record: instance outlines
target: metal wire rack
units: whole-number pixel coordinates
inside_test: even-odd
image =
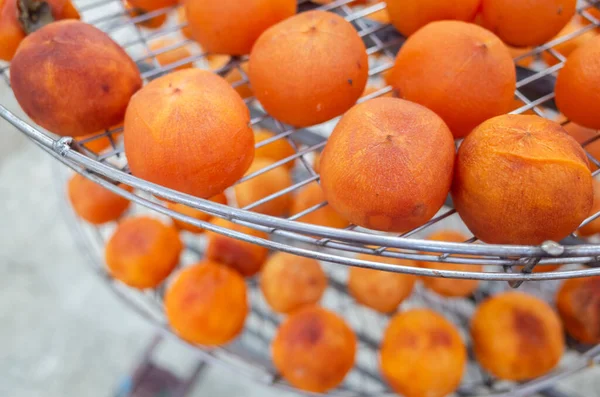
[[[257,144],[257,148],[284,139],[294,147],[296,153],[269,166],[245,176],[238,183],[254,178],[278,166],[292,162],[296,164],[295,180],[293,185],[240,209],[192,197],[139,179],[129,174],[119,135],[123,128],[106,131],[76,142],[68,138],[58,139],[18,118],[4,107],[0,107],[0,115],[42,146],[59,154],[59,160],[73,162],[79,172],[103,177],[101,183],[112,190],[142,205],[151,205],[155,210],[194,225],[275,249],[337,263],[428,276],[508,281],[515,287],[525,280],[541,280],[600,275],[600,269],[589,268],[542,273],[531,273],[535,266],[563,264],[595,264],[600,256],[600,245],[584,244],[574,236],[561,244],[550,242],[537,246],[482,245],[474,236],[461,244],[423,240],[423,236],[449,219],[459,222],[454,208],[445,207],[426,224],[400,235],[381,234],[352,225],[344,229],[336,229],[303,223],[297,219],[324,206],[325,201],[286,219],[254,213],[251,209],[286,194],[290,194],[320,178],[312,164],[312,158],[324,147],[327,137],[337,119],[309,129],[294,129],[272,118],[251,97],[245,99],[252,113],[251,125],[270,128],[276,135]],[[179,33],[185,24],[170,23],[158,30],[149,31],[139,27],[140,23],[170,12],[173,8],[154,11],[133,17],[121,0],[81,1],[78,5],[83,19],[107,32],[129,52],[142,70],[143,79],[148,81],[192,61],[199,66],[207,67],[207,55],[189,39],[182,39]],[[555,73],[563,66],[565,58],[554,47],[597,27],[600,23],[588,10],[595,5],[590,1],[579,6],[578,12],[589,24],[576,31],[520,55],[514,60],[518,64],[528,58],[536,61],[542,52],[548,52],[559,63],[545,68],[541,62],[535,62],[531,69],[518,66],[517,99],[523,103],[513,113],[532,111],[544,117],[554,117],[553,88]],[[392,67],[395,54],[404,40],[391,26],[371,21],[371,17],[385,8],[385,2],[375,2],[363,7],[352,7],[353,0],[336,0],[319,8],[338,13],[352,22],[365,42],[372,66],[369,73],[374,90],[359,100],[364,101],[390,92],[391,88],[381,83],[381,74]],[[266,240],[223,229],[194,219],[116,187],[117,181],[168,200],[182,203],[214,215],[264,231],[277,238]],[[352,258],[348,253],[362,253],[435,262],[487,265],[486,271],[457,271],[396,266]],[[235,87],[249,83],[243,68],[244,58],[232,58],[215,72],[225,75],[236,68],[242,78],[231,85]],[[191,55],[174,63],[161,65],[156,56],[181,47],[190,49]],[[112,147],[98,154],[88,147],[95,141],[108,138]],[[151,42],[162,38],[176,39],[173,43],[156,50],[151,49]],[[300,9],[315,8],[310,1],[299,1]],[[0,70],[7,83],[10,71],[8,64]],[[598,217],[599,212],[585,220],[583,226]],[[600,161],[588,153],[592,163],[600,165]],[[596,135],[583,144],[588,145],[600,137]],[[514,266],[525,266],[519,271],[513,271]]]
[[[568,340],[569,351],[565,355],[558,370],[527,384],[515,384],[494,379],[477,364],[471,350],[468,325],[475,307],[488,296],[509,288],[504,282],[488,282],[468,299],[445,299],[418,285],[408,300],[402,303],[403,308],[428,307],[442,313],[458,326],[469,349],[469,362],[457,395],[465,396],[524,397],[538,392],[547,397],[563,397],[567,395],[552,387],[556,382],[596,363],[600,357],[600,346],[590,347]],[[320,304],[342,315],[355,332],[359,341],[355,366],[342,385],[329,394],[342,397],[359,396],[395,396],[380,375],[378,367],[378,347],[389,317],[355,304],[346,291],[347,274],[342,267],[323,262],[322,265],[328,276],[329,286]],[[255,280],[249,280],[250,312],[243,332],[234,343],[222,348],[206,349],[191,345],[201,360],[209,364],[224,366],[256,381],[277,388],[298,392],[283,380],[272,365],[269,354],[270,343],[277,328],[283,317],[272,312],[265,301]],[[157,328],[162,336],[181,341],[171,331],[164,316],[162,305],[163,289],[140,291],[132,289],[113,279],[108,273],[103,261],[103,249],[106,241],[114,229],[114,225],[94,227],[87,224],[77,217],[71,208],[64,202],[63,207],[81,250],[88,256],[93,269],[123,303]],[[525,291],[551,302],[559,282],[551,281],[543,283],[531,283],[524,286]],[[186,247],[181,266],[185,266],[199,260],[204,254],[201,239],[193,238],[186,241]],[[69,175],[64,167],[55,166],[55,184],[60,195]],[[138,207],[136,211],[147,211]],[[310,396],[316,393],[303,393]]]
[[[345,268],[334,264],[357,266],[424,276],[485,280],[471,299],[444,300],[419,287],[406,306],[429,306],[448,315],[461,329],[467,342],[466,325],[475,305],[488,294],[509,286],[495,281],[508,281],[513,288],[528,280],[552,280],[585,276],[600,275],[600,244],[589,244],[573,236],[559,243],[550,242],[537,246],[486,245],[472,237],[460,244],[424,240],[423,236],[440,227],[451,225],[461,227],[460,220],[451,206],[446,206],[426,224],[401,235],[382,234],[351,225],[344,229],[335,229],[303,223],[298,219],[325,206],[325,201],[287,218],[278,218],[255,213],[251,209],[285,194],[293,194],[302,187],[320,179],[313,165],[314,157],[324,146],[336,119],[319,126],[303,129],[295,129],[281,123],[264,112],[252,96],[245,100],[252,114],[251,125],[275,131],[274,136],[257,144],[257,148],[284,139],[296,150],[294,154],[241,179],[238,183],[249,180],[283,164],[294,163],[294,185],[242,208],[227,206],[196,198],[134,177],[129,172],[120,137],[123,128],[113,129],[76,141],[70,138],[57,138],[17,116],[14,103],[0,104],[0,115],[44,150],[68,167],[149,210],[219,233],[273,249],[310,257],[323,261],[330,277],[330,285],[323,304],[342,314],[355,330],[360,340],[357,364],[345,383],[335,393],[339,395],[383,395],[392,394],[380,377],[377,368],[377,347],[387,318],[355,305],[345,290]],[[190,62],[199,67],[209,67],[207,56],[192,40],[183,38],[180,32],[185,25],[174,21],[175,7],[134,16],[120,0],[77,0],[76,5],[84,20],[105,31],[126,49],[141,69],[144,80],[149,81]],[[555,47],[600,26],[600,21],[589,12],[592,7],[600,8],[600,1],[586,0],[578,5],[578,12],[588,25],[516,56],[518,81],[515,96],[521,104],[513,113],[533,112],[544,117],[552,118],[558,116],[553,102],[553,86],[556,73],[564,64],[565,58]],[[197,349],[203,360],[227,364],[257,380],[283,388],[290,388],[278,376],[265,353],[280,318],[270,312],[255,284],[251,283],[251,312],[244,334],[231,346],[210,350]],[[370,59],[370,93],[360,98],[360,102],[392,92],[383,82],[382,75],[392,67],[394,58],[404,39],[390,26],[376,21],[376,16],[386,7],[384,2],[371,1],[361,6],[354,5],[355,0],[335,0],[318,8],[340,14],[354,25],[367,46]],[[547,388],[555,382],[595,362],[600,350],[571,343],[571,348],[557,371],[529,383],[517,385],[498,381],[490,377],[472,359],[458,395],[524,396]],[[95,261],[96,269],[124,302],[169,335],[162,312],[161,290],[140,292],[130,290],[108,277],[101,262],[100,252],[111,226],[95,229],[73,219],[75,229]],[[203,222],[169,209],[158,198],[181,203],[269,234],[269,239],[258,238]],[[400,266],[356,259],[354,253],[360,253],[433,262],[484,265],[484,271],[456,271]],[[243,67],[246,57],[234,57],[215,71],[223,76],[236,69],[242,79],[231,84],[238,87],[249,83]],[[522,288],[551,300],[556,282],[526,283]],[[190,50],[190,56],[170,64],[160,64],[157,56],[183,46]],[[165,14],[171,15],[166,25],[158,30],[145,30],[139,24]],[[534,266],[565,264],[567,270],[533,274]],[[187,255],[190,261],[199,255],[202,249],[197,240],[189,240]],[[111,147],[99,152],[92,150],[92,144],[101,139],[108,139]],[[153,51],[150,44],[162,38],[173,38],[173,43]],[[558,63],[549,67],[539,60],[542,53],[548,53]],[[9,87],[9,65],[0,65],[0,73]],[[300,10],[318,7],[309,1],[299,0]],[[133,193],[119,188],[117,181],[136,188]],[[587,147],[600,138],[600,132],[582,144]],[[65,173],[63,166],[56,174],[62,187]],[[600,161],[588,152],[589,160],[600,168]],[[585,220],[582,226],[599,217],[598,213]],[[533,61],[529,67],[518,66],[526,60]]]

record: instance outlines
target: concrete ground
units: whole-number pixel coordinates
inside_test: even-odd
[[[4,121],[0,120],[0,273],[0,397],[113,397],[117,388],[134,367],[154,334],[153,329],[125,307],[115,298],[102,280],[89,269],[87,257],[80,252],[59,208],[62,198],[54,185],[54,161]],[[247,380],[227,370],[213,367],[206,372],[190,396],[280,396],[288,394],[272,390]],[[190,373],[196,363],[194,354],[173,342],[160,347],[158,361],[178,375]],[[590,397],[600,396],[600,379],[598,370],[588,370],[560,384],[560,388],[571,396]],[[6,88],[0,88],[0,104],[14,104]]]

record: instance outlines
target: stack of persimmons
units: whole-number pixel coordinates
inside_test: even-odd
[[[389,22],[407,38],[385,80],[393,89],[391,96],[357,102],[368,91],[370,54],[352,24],[334,13],[322,11],[297,12],[296,0],[187,0],[176,10],[179,21],[188,21],[181,34],[195,40],[203,50],[212,69],[219,69],[233,56],[247,61],[223,78],[184,61],[191,53],[184,47],[163,51],[174,43],[164,39],[151,44],[159,65],[178,63],[176,70],[144,85],[137,65],[107,34],[79,20],[70,0],[47,0],[53,22],[31,33],[16,0],[0,0],[0,59],[10,62],[10,82],[20,106],[35,123],[55,134],[82,138],[122,124],[125,152],[132,175],[188,194],[272,216],[298,215],[326,201],[326,205],[299,217],[298,221],[338,228],[354,225],[385,232],[405,232],[425,224],[441,208],[449,194],[460,217],[475,237],[488,244],[536,244],[549,240],[558,241],[576,231],[583,238],[600,232],[600,220],[576,230],[583,220],[600,210],[600,185],[592,179],[593,165],[579,143],[593,139],[600,127],[600,37],[593,26],[576,39],[563,42],[537,60],[551,66],[566,60],[557,72],[555,103],[569,125],[530,115],[508,115],[515,107],[516,72],[513,56],[576,31],[590,22],[576,13],[576,0],[386,0],[387,10],[372,19]],[[92,224],[118,223],[104,253],[108,270],[114,278],[136,289],[156,288],[169,278],[164,305],[169,324],[182,339],[208,347],[228,343],[242,331],[249,308],[245,278],[259,277],[264,298],[275,312],[286,315],[272,343],[273,362],[284,378],[299,389],[323,393],[339,385],[354,365],[357,345],[355,334],[342,318],[318,305],[329,281],[318,261],[275,252],[175,220],[171,224],[146,216],[123,217],[131,204],[124,198],[78,175],[69,180],[68,195],[76,214]],[[557,366],[565,347],[563,329],[581,343],[600,343],[600,277],[565,281],[556,296],[558,314],[543,300],[516,291],[487,298],[472,315],[470,332],[475,355],[482,367],[500,379],[523,381],[543,375]],[[468,352],[456,326],[429,308],[396,312],[401,303],[409,297],[417,280],[415,276],[351,267],[347,287],[357,303],[392,316],[381,341],[380,362],[382,375],[396,392],[409,397],[444,396],[456,390],[464,374]],[[278,121],[296,128],[310,127],[342,116],[314,165],[321,177],[296,192],[262,200],[293,185],[291,170],[296,149],[293,142],[264,129],[252,130],[245,99],[252,97]],[[477,281],[421,278],[426,288],[446,298],[468,297],[479,287]],[[175,272],[183,249],[181,232],[206,236],[205,260]],[[269,235],[170,201],[169,209],[218,226],[266,240]],[[432,263],[362,256],[366,259],[399,265],[460,270],[482,270],[470,265]],[[130,0],[125,9],[133,16],[175,5],[177,0]],[[469,236],[447,229],[428,236],[431,241],[464,242]],[[145,20],[142,27],[154,30],[166,22],[165,14]],[[109,140],[93,141],[95,151],[104,150]],[[353,5],[363,7],[380,1],[356,0]],[[230,86],[246,74],[250,81]]]

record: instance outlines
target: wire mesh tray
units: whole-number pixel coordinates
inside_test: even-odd
[[[475,306],[488,295],[506,288],[519,286],[524,280],[551,280],[600,274],[595,264],[600,261],[600,244],[586,243],[573,236],[559,243],[548,242],[539,246],[485,245],[473,237],[462,243],[448,243],[423,240],[424,235],[440,227],[464,228],[450,203],[425,225],[398,236],[373,232],[352,225],[345,229],[334,229],[302,223],[297,219],[326,205],[321,203],[286,219],[257,214],[252,209],[265,202],[295,191],[320,178],[313,166],[313,158],[324,146],[337,119],[310,129],[292,129],[264,113],[253,98],[246,98],[252,116],[251,125],[265,127],[277,133],[274,137],[259,143],[258,148],[281,139],[290,142],[296,153],[242,179],[248,180],[282,164],[295,161],[294,185],[241,209],[200,199],[153,184],[130,175],[119,138],[120,129],[110,130],[76,142],[70,138],[57,138],[15,115],[10,103],[0,104],[0,115],[66,166],[147,209],[216,232],[276,250],[288,252],[321,260],[330,280],[323,304],[341,314],[352,327],[360,340],[355,368],[334,395],[394,395],[378,374],[378,345],[388,318],[356,305],[346,292],[346,268],[335,264],[367,267],[426,276],[485,280],[472,298],[445,300],[419,286],[403,307],[426,306],[443,313],[459,326],[464,339],[469,343],[467,324]],[[81,0],[76,2],[83,19],[110,34],[136,61],[146,82],[190,62],[206,67],[206,55],[197,49],[189,57],[167,65],[160,65],[156,58],[159,54],[194,43],[177,35],[184,25],[171,22],[159,30],[149,31],[139,28],[138,24],[174,10],[164,9],[132,17],[120,0]],[[277,374],[268,355],[270,342],[280,319],[268,309],[256,284],[250,280],[251,312],[242,335],[228,347],[207,350],[196,347],[198,354],[206,361],[224,364],[252,378],[279,388],[292,389]],[[553,89],[555,76],[566,60],[554,47],[599,26],[600,22],[588,12],[594,1],[579,4],[578,12],[591,24],[518,56],[515,63],[529,58],[534,60],[532,68],[517,67],[517,97],[523,104],[512,113],[532,111],[541,116],[554,117]],[[468,368],[457,395],[525,396],[546,389],[559,380],[595,363],[600,352],[600,347],[581,346],[569,340],[569,350],[557,370],[543,377],[524,384],[497,381],[484,372],[470,355]],[[355,8],[352,0],[335,0],[320,8],[338,13],[353,23],[366,45],[371,58],[370,79],[377,81],[384,72],[391,68],[393,60],[404,39],[389,26],[374,22],[373,16],[384,9],[384,2]],[[101,252],[112,226],[93,228],[71,215],[74,231],[94,261],[95,269],[125,303],[168,335],[173,336],[166,324],[162,310],[162,290],[134,291],[113,280],[105,273]],[[169,209],[158,198],[164,198],[269,233],[270,239],[262,239],[200,221]],[[444,263],[484,265],[484,271],[454,271],[408,267],[354,259],[355,252]],[[526,291],[552,301],[557,283],[550,281],[543,283],[529,283],[522,286]],[[233,58],[217,72],[223,75],[236,68],[242,80],[232,83],[234,87],[249,83],[242,67],[243,58]],[[199,240],[187,240],[184,264],[194,262],[203,253]],[[532,273],[533,267],[556,264],[573,265],[564,270],[545,273]],[[151,50],[149,44],[164,37],[177,37],[177,41],[158,50]],[[94,141],[109,138],[111,149],[101,152],[90,150]],[[559,62],[548,68],[535,60],[545,51]],[[392,88],[382,85],[360,100],[366,100],[389,93]],[[57,185],[62,189],[66,177],[65,166],[56,171]],[[0,71],[8,86],[10,69],[0,65]],[[135,187],[134,193],[118,188],[117,181]],[[300,0],[300,10],[314,8],[315,4]],[[600,167],[600,161],[588,153],[591,162]],[[583,144],[593,144],[600,134]],[[598,213],[583,222],[588,223],[597,217]],[[525,266],[517,271],[513,266]]]
[[[567,340],[568,349],[556,370],[545,376],[524,384],[516,384],[495,379],[485,372],[474,359],[469,336],[469,321],[478,303],[490,295],[511,288],[504,282],[485,282],[471,298],[445,299],[417,284],[410,298],[402,303],[403,308],[427,307],[442,313],[457,326],[469,349],[469,360],[461,385],[455,394],[464,396],[524,397],[539,392],[550,397],[564,395],[552,388],[556,382],[596,363],[600,356],[600,346],[591,347]],[[321,264],[329,279],[329,286],[320,303],[342,316],[358,336],[358,345],[355,365],[342,385],[328,394],[336,396],[396,396],[380,375],[378,361],[379,342],[390,317],[358,305],[346,291],[347,269],[323,261]],[[255,279],[250,279],[249,284],[249,298],[251,310],[247,318],[244,331],[233,343],[221,348],[205,349],[191,344],[201,359],[209,363],[224,366],[256,381],[277,388],[298,392],[281,378],[270,361],[270,343],[283,316],[273,313],[264,299]],[[114,225],[95,227],[89,225],[79,219],[65,201],[63,206],[75,237],[82,249],[90,258],[93,269],[124,304],[155,326],[163,335],[179,340],[169,328],[164,315],[162,306],[163,288],[141,291],[130,288],[113,279],[107,272],[103,259],[104,245],[114,230]],[[551,303],[559,282],[526,283],[522,289]],[[197,238],[186,239],[186,247],[181,266],[185,266],[196,262],[203,257],[203,242]],[[55,176],[60,195],[69,174],[57,166]],[[308,395],[317,395],[313,393],[301,392]]]
[[[291,162],[296,162],[295,180],[293,185],[240,209],[189,196],[131,176],[123,155],[123,144],[118,140],[119,129],[104,132],[77,142],[67,138],[56,139],[53,135],[34,127],[11,113],[4,105],[0,105],[0,115],[44,148],[58,154],[59,161],[75,163],[78,172],[102,177],[105,186],[133,201],[188,223],[270,248],[337,263],[426,276],[508,281],[515,287],[525,280],[538,280],[600,275],[600,269],[592,267],[600,256],[600,245],[584,243],[573,235],[560,243],[548,242],[538,246],[486,245],[473,237],[461,244],[423,240],[423,235],[450,221],[455,225],[461,223],[453,208],[445,207],[426,224],[400,235],[382,234],[351,225],[343,230],[302,223],[297,219],[326,205],[321,203],[286,219],[254,213],[252,209],[261,204],[297,190],[319,179],[311,160],[323,147],[337,119],[310,129],[294,129],[281,123],[264,113],[251,96],[245,100],[252,112],[251,124],[276,131],[276,135],[257,144],[257,148],[284,139],[293,146],[296,153],[265,168],[244,177],[240,182],[256,177],[280,165]],[[158,10],[133,17],[120,0],[82,0],[76,3],[84,21],[91,23],[108,33],[127,50],[140,67],[144,80],[148,81],[189,62],[195,62],[197,66],[206,66],[207,55],[197,49],[188,57],[167,65],[159,65],[157,55],[184,46],[191,47],[192,41],[177,35],[184,25],[169,23],[158,31],[147,31],[137,25],[173,9]],[[565,59],[554,47],[597,27],[600,23],[587,10],[594,3],[581,3],[577,12],[591,24],[518,56],[516,62],[528,58],[537,59],[544,50],[557,60],[557,65],[542,68],[537,61],[531,69],[517,66],[517,90],[515,95],[523,104],[512,113],[520,113],[530,110],[543,117],[554,117],[553,89],[555,74],[562,66]],[[369,73],[371,80],[381,79],[381,74],[390,68],[396,53],[404,39],[390,26],[375,22],[370,18],[384,9],[386,3],[377,3],[363,7],[351,7],[354,0],[336,0],[318,8],[338,13],[353,23],[367,46],[371,65]],[[184,204],[282,238],[277,241],[262,239],[210,225],[169,209],[155,201],[145,199],[138,194],[131,194],[115,186],[115,182],[122,182],[160,198]],[[349,253],[360,253],[437,262],[485,265],[485,271],[456,271],[407,267],[355,259]],[[243,78],[231,85],[235,87],[249,83],[241,64],[245,59],[233,58],[217,72],[224,74],[236,68]],[[534,266],[584,263],[584,268],[543,273],[532,273]],[[95,140],[109,138],[111,150],[96,153],[89,147]],[[165,37],[178,37],[178,41],[153,51],[148,44]],[[382,86],[359,100],[364,101],[390,92],[392,88]],[[300,10],[318,7],[310,2],[300,0]],[[8,85],[10,69],[7,64],[0,71]],[[599,212],[585,220],[583,226],[598,217]],[[592,163],[600,165],[599,160],[588,154]],[[593,143],[600,135],[596,135],[583,145]],[[513,266],[524,266],[520,271],[513,270]]]

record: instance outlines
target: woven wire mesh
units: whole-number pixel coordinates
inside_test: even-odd
[[[533,392],[546,389],[555,383],[558,379],[574,373],[594,363],[600,348],[582,345],[568,338],[568,350],[556,371],[533,382],[522,384],[501,381],[492,377],[478,365],[473,354],[469,332],[469,321],[477,305],[488,296],[509,289],[508,284],[501,282],[484,282],[469,299],[458,298],[450,299],[441,297],[417,283],[411,296],[401,304],[402,310],[426,307],[441,313],[457,326],[468,347],[469,359],[461,385],[457,391],[458,395],[469,396],[495,395],[507,397],[528,396]],[[379,369],[379,344],[390,317],[356,304],[347,292],[347,268],[324,262],[320,262],[329,279],[327,291],[321,300],[323,306],[341,315],[352,328],[359,340],[355,365],[341,386],[329,393],[338,396],[384,396],[395,395],[382,378]],[[274,313],[266,302],[258,285],[258,279],[248,279],[250,310],[244,330],[232,344],[222,348],[207,349],[194,346],[202,359],[212,363],[223,365],[255,380],[278,388],[293,390],[281,377],[271,363],[270,354],[270,344],[283,316]],[[93,268],[125,304],[153,324],[164,334],[173,338],[177,338],[170,330],[163,313],[162,300],[164,285],[154,290],[137,291],[126,286],[109,276],[103,261],[103,250],[105,242],[114,231],[115,224],[96,227],[87,224],[77,217],[70,207],[64,205],[75,234],[83,249],[92,259]],[[184,267],[197,262],[203,256],[204,242],[195,235],[187,235],[185,250],[179,267]],[[523,290],[552,303],[559,281],[542,282],[523,285]],[[63,167],[56,168],[57,187],[63,187],[69,175]],[[127,215],[139,215],[148,211],[142,207],[137,207]]]
[[[135,16],[120,0],[92,0],[76,2],[83,19],[108,33],[127,50],[140,67],[144,80],[149,81],[190,62],[199,67],[210,67],[209,58],[193,41],[183,37],[179,32],[185,25],[174,21],[175,7]],[[386,256],[425,260],[495,265],[494,273],[464,274],[464,278],[480,278],[492,274],[511,274],[513,265],[529,265],[528,272],[536,265],[555,264],[596,263],[598,254],[581,255],[565,258],[539,258],[539,250],[518,259],[501,255],[485,255],[478,258],[466,257],[465,252],[449,249],[438,254],[424,254],[417,250],[401,250],[380,243],[375,246],[350,239],[319,237],[317,233],[293,231],[239,221],[270,233],[272,240],[283,246],[306,245],[309,252],[319,252],[325,249],[340,263],[353,264],[348,254],[358,252]],[[355,304],[346,292],[346,268],[323,262],[331,282],[322,304],[341,314],[354,329],[360,340],[356,366],[336,393],[342,395],[383,395],[391,392],[379,375],[377,347],[388,318]],[[519,69],[516,97],[520,104],[512,113],[533,112],[548,119],[558,117],[553,104],[553,80],[566,59],[555,47],[600,26],[600,22],[589,13],[590,7],[600,6],[590,1],[580,3],[578,12],[588,25],[539,47],[527,51],[514,58],[517,65],[531,60],[530,66]],[[252,310],[242,336],[231,346],[212,350],[198,350],[205,359],[215,359],[262,381],[281,387],[287,387],[271,365],[268,355],[270,341],[281,318],[270,311],[254,281],[250,280],[250,295]],[[247,211],[284,194],[291,194],[320,178],[314,167],[315,157],[325,145],[326,139],[337,119],[309,129],[294,129],[277,121],[264,112],[253,97],[244,99],[251,111],[253,126],[271,129],[276,135],[257,144],[257,148],[271,144],[278,140],[286,140],[294,149],[294,154],[266,168],[245,176],[239,183],[249,180],[278,166],[292,162],[295,166],[293,186],[244,207]],[[367,46],[370,58],[369,91],[360,101],[387,94],[392,91],[381,76],[392,67],[395,56],[404,39],[388,25],[376,22],[385,6],[384,2],[371,2],[364,6],[354,6],[354,0],[336,0],[319,8],[338,13],[353,23]],[[471,359],[459,394],[468,395],[498,392],[513,396],[525,395],[548,386],[558,378],[581,368],[595,355],[597,348],[590,350],[571,341],[569,353],[564,358],[561,370],[528,384],[520,385],[499,382],[488,375]],[[103,244],[115,225],[94,229],[75,219],[73,224],[95,260],[96,268],[117,294],[145,317],[168,332],[162,312],[161,290],[139,292],[130,290],[108,277],[101,262]],[[470,299],[443,299],[419,286],[408,301],[403,303],[403,308],[426,306],[442,312],[459,326],[465,340],[469,343],[467,324],[476,304],[490,294],[509,287],[505,283],[485,281]],[[80,139],[71,146],[91,161],[107,165],[116,170],[128,173],[121,136],[122,126]],[[460,224],[453,208],[445,207],[430,222],[394,238],[422,237],[437,228]],[[241,79],[231,83],[235,88],[250,83],[242,65],[248,58],[236,57],[224,61],[215,71],[224,77],[236,69]],[[175,217],[179,216],[146,192],[140,191],[129,197],[147,207],[149,202],[163,214]],[[526,284],[523,289],[551,301],[556,287],[556,282]],[[179,48],[187,48],[191,55],[172,64],[159,64],[158,55]],[[200,239],[188,239],[184,265],[194,262],[203,251]],[[168,23],[158,30],[146,30],[140,24],[164,14],[170,15]],[[85,170],[85,164],[60,159],[67,165],[100,181],[97,174]],[[323,202],[290,217],[294,221],[325,206]],[[558,62],[550,67],[539,60],[543,52],[548,54]],[[152,50],[152,43],[165,38],[173,39],[171,44]],[[372,235],[376,238],[382,235],[350,225],[347,230]],[[92,148],[98,140],[107,140],[108,148],[99,151]],[[9,86],[9,65],[2,65],[0,72]],[[582,145],[591,146],[600,136],[596,132]],[[301,9],[315,7],[309,1],[299,1]],[[600,161],[587,151],[592,164],[600,167]],[[470,237],[464,243],[479,243],[475,237]],[[423,251],[436,251],[436,247],[428,247],[423,244]],[[536,276],[544,279],[545,272]],[[569,120],[558,120],[566,125]],[[600,213],[583,222],[589,222]]]
[[[325,206],[325,201],[287,218],[298,225],[286,229],[245,221],[246,225],[266,231],[271,234],[311,245],[313,249],[332,248],[340,259],[346,257],[343,251],[439,262],[496,265],[495,272],[505,272],[506,276],[471,271],[460,274],[449,272],[444,275],[452,277],[518,280],[512,270],[514,265],[527,265],[520,280],[572,277],[583,273],[528,274],[533,266],[581,263],[596,264],[600,248],[582,251],[568,246],[561,258],[553,258],[544,247],[530,250],[508,251],[499,246],[498,251],[482,244],[473,236],[464,241],[474,246],[451,249],[452,243],[440,249],[439,244],[423,241],[422,249],[396,249],[410,238],[421,239],[433,231],[449,224],[466,231],[454,209],[444,206],[435,217],[420,227],[396,236],[383,235],[352,225],[346,227],[352,237],[333,232],[335,237],[319,237],[319,230],[299,229],[302,217]],[[241,79],[231,83],[235,87],[250,85],[243,66],[248,57],[233,57],[214,67],[208,54],[204,53],[193,41],[182,36],[181,31],[187,25],[175,20],[176,7],[136,15],[119,0],[77,2],[82,19],[109,33],[129,53],[139,66],[146,82],[192,62],[198,67],[212,67],[224,77],[236,70]],[[595,4],[591,0],[579,3],[578,12],[587,25],[538,47],[521,53],[514,59],[518,67],[515,113],[533,112],[543,117],[559,119],[553,101],[553,86],[556,73],[564,64],[565,58],[556,48],[562,44],[598,27],[600,23],[589,11]],[[283,195],[292,195],[310,183],[318,182],[319,176],[314,167],[315,158],[324,146],[328,135],[339,118],[308,129],[296,129],[281,123],[265,113],[252,96],[245,99],[251,111],[251,124],[258,128],[266,128],[274,132],[274,136],[256,144],[257,149],[283,139],[294,148],[295,153],[266,167],[243,177],[238,183],[242,183],[265,173],[278,166],[291,163],[295,164],[293,185],[248,205],[243,210],[252,210]],[[354,0],[336,0],[317,8],[338,13],[353,23],[366,45],[370,60],[369,85],[359,102],[390,93],[392,89],[384,83],[383,74],[391,68],[396,54],[404,40],[391,26],[378,22],[385,7],[385,2],[372,1],[363,6],[353,6]],[[94,161],[120,171],[129,172],[121,141],[122,126],[80,139],[72,147]],[[183,48],[188,49],[190,55],[173,63],[161,64],[158,57],[166,52]],[[170,15],[168,22],[161,29],[149,30],[139,25],[162,15]],[[556,64],[548,66],[539,60],[544,52],[556,60]],[[109,148],[98,151],[92,147],[101,140],[108,141]],[[300,10],[317,7],[309,1],[299,1]],[[596,131],[583,145],[593,145],[600,136]],[[168,44],[153,49],[153,43],[169,38]],[[9,67],[4,65],[1,70],[4,79],[8,82]],[[587,151],[590,162],[600,166],[600,161]],[[346,261],[350,264],[379,267],[377,265]],[[600,214],[595,214],[583,222],[584,226]],[[582,243],[573,233],[571,243]],[[479,257],[466,256],[476,249]],[[244,223],[231,214],[230,219]],[[397,267],[396,271],[413,271]],[[565,125],[569,120],[558,120]],[[518,66],[526,62],[527,68]]]

